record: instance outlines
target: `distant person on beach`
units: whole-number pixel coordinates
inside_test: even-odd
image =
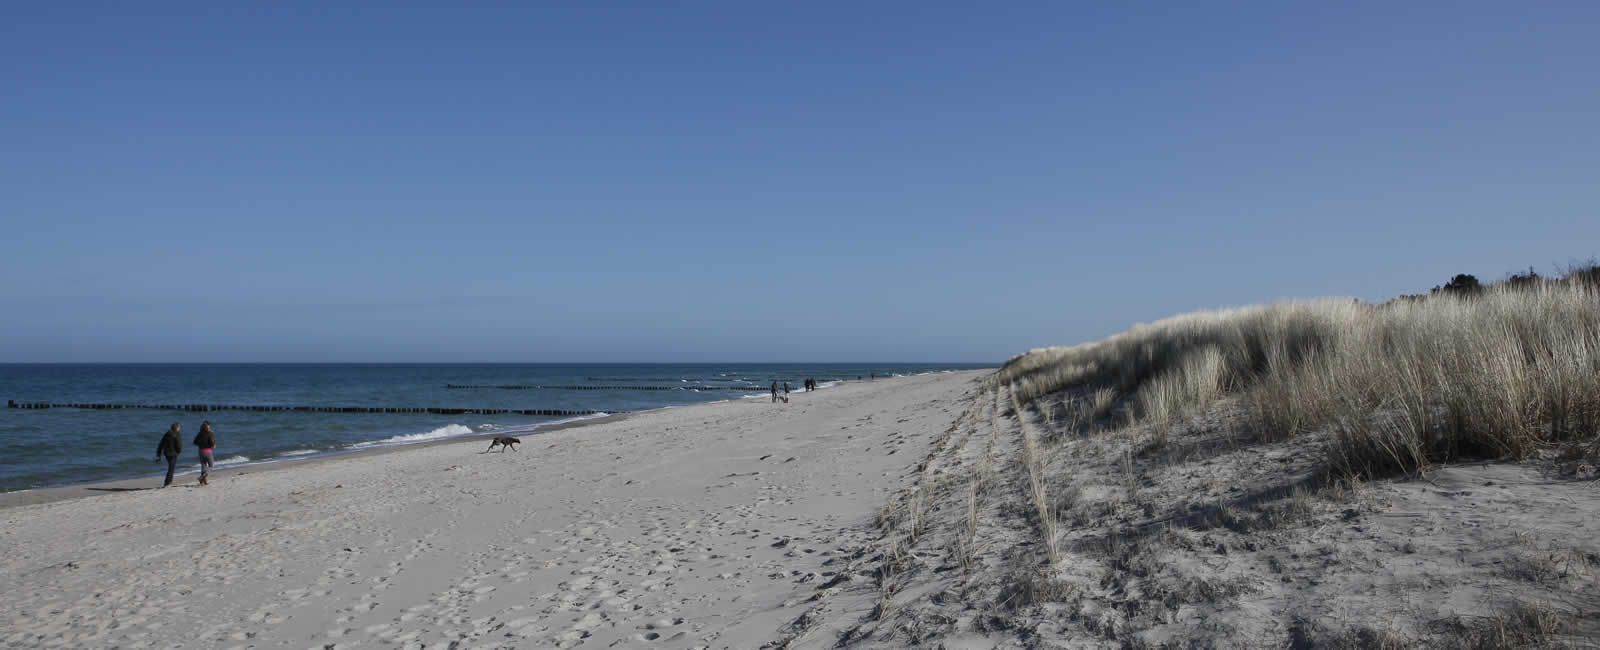
[[[177,459],[182,449],[179,423],[173,423],[158,444],[156,458],[159,462],[164,456],[167,463],[167,470],[163,487],[171,486],[176,467]]]
[[[215,434],[209,421],[204,421],[199,431],[193,440],[193,444],[197,447],[200,459],[201,473],[199,480],[200,485],[208,485],[208,477],[213,465],[213,452],[215,445]]]
[[[789,395],[791,391],[790,386],[786,380],[783,384],[783,393],[786,402]]]
[[[773,381],[771,385],[772,403],[776,403],[778,398],[778,385],[776,381]]]

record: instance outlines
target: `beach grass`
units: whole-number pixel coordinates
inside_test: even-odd
[[[1344,299],[1308,300],[1185,314],[1135,328],[1099,342],[1070,347],[1038,349],[1010,360],[989,382],[1011,387],[1020,405],[1068,388],[1103,396],[1109,392],[1127,405],[1130,423],[1148,428],[1159,446],[1168,428],[1226,397],[1239,398],[1249,423],[1248,431],[1262,440],[1283,440],[1318,428],[1337,433],[1328,462],[1341,471],[1372,476],[1416,471],[1432,463],[1468,457],[1524,457],[1543,445],[1573,442],[1594,455],[1600,431],[1600,293],[1578,273],[1565,280],[1492,287],[1469,294],[1445,293],[1375,305]]]

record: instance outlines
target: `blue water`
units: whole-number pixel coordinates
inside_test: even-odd
[[[765,398],[771,381],[787,381],[797,393],[805,377],[828,383],[876,375],[904,375],[983,367],[970,364],[836,364],[0,364],[0,399],[22,402],[87,403],[554,409],[609,412],[632,411],[739,398]],[[220,411],[200,413],[171,410],[6,409],[0,410],[0,492],[150,475],[166,469],[155,458],[156,444],[170,423],[181,423],[185,449],[179,468],[191,472],[197,460],[191,440],[203,420],[210,420],[219,438],[215,456],[219,469],[369,448],[493,432],[527,432],[570,418],[504,414],[466,415]],[[447,389],[446,384],[484,386],[675,386],[680,390],[563,390]],[[726,387],[732,390],[691,390],[692,385]]]

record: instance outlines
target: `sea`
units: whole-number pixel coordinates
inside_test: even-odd
[[[198,458],[191,441],[203,421],[211,421],[219,442],[214,454],[217,470],[490,433],[535,435],[552,425],[621,413],[739,399],[770,400],[770,382],[787,382],[796,393],[810,377],[825,391],[841,382],[989,367],[993,364],[929,363],[828,363],[608,364],[0,364],[0,399],[23,404],[123,405],[127,406],[230,405],[364,410],[360,412],[321,410],[191,410],[175,408],[6,408],[0,412],[0,493],[163,474],[166,463],[156,460],[156,445],[170,424],[180,423],[185,442],[179,472],[198,472]],[[562,415],[428,413],[424,410],[487,409],[561,411]],[[405,412],[365,412],[365,409],[409,409]]]

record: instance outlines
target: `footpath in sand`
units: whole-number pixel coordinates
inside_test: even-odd
[[[843,384],[825,391],[794,394],[789,405],[747,400],[655,411],[614,422],[525,436],[517,452],[483,454],[488,439],[216,474],[210,487],[176,486],[0,509],[0,647],[591,647],[632,646],[757,648],[779,636],[779,630],[806,610],[808,598],[868,541],[872,515],[910,482],[930,446],[951,427],[986,370]]]

